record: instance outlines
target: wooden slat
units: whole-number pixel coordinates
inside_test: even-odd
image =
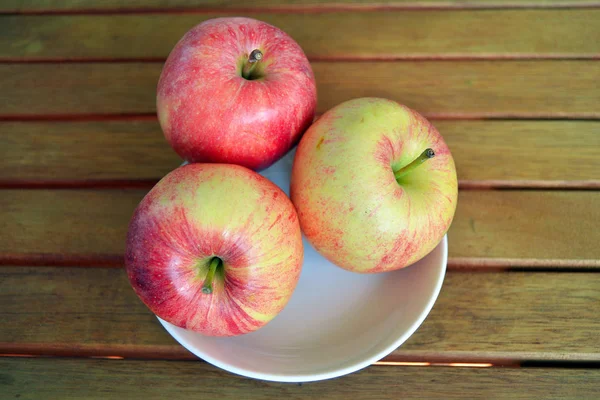
[[[366,96],[386,97],[402,102],[428,116],[473,118],[478,117],[569,117],[600,118],[600,91],[596,89],[600,76],[600,63],[585,61],[408,61],[404,62],[317,62],[312,64],[317,79],[319,98],[318,111],[323,112],[345,100]],[[0,119],[64,115],[153,113],[155,109],[155,91],[162,63],[96,63],[68,64],[0,64]]]
[[[545,360],[600,361],[597,337],[600,321],[597,317],[597,305],[600,300],[600,273],[451,272],[447,274],[440,296],[426,321],[408,341],[387,357],[386,361],[437,360],[455,361],[506,362]],[[132,358],[194,359],[192,355],[174,341],[137,297],[131,288],[124,269],[52,267],[8,267],[0,267],[0,297],[3,305],[0,311],[0,318],[3,322],[0,332],[0,354],[74,355],[81,356],[118,356]]]
[[[324,1],[314,0],[262,0],[249,2],[242,0],[147,0],[141,2],[125,2],[121,0],[4,0],[0,5],[0,12],[9,13],[57,13],[103,12],[180,11],[191,11],[236,9],[241,11],[259,9],[298,11],[343,10],[396,9],[478,9],[501,8],[572,8],[597,6],[598,2],[594,0],[440,0],[331,0]]]
[[[179,165],[182,160],[168,147],[157,121],[125,121],[59,122],[0,122],[0,187],[113,185],[151,184]],[[600,122],[592,121],[445,121],[435,120],[434,124],[444,136],[452,151],[457,165],[461,187],[524,187],[581,188],[600,187]]]
[[[0,116],[19,117],[42,115],[114,114],[143,113],[153,113],[155,109],[155,91],[162,64],[127,63],[129,64],[85,64],[81,65],[63,64],[42,64],[32,65],[10,64],[0,65]]]
[[[104,182],[119,185],[138,182],[155,182],[181,164],[181,160],[168,144],[164,137],[157,120],[147,121],[140,120],[120,121],[68,122],[0,122],[0,187],[21,184],[27,185],[81,185]]]
[[[331,59],[466,58],[528,57],[545,58],[600,58],[600,9],[586,10],[571,9],[565,10],[448,11],[401,11],[281,14],[245,14],[279,27],[288,33],[301,45],[308,57],[314,60]],[[240,15],[234,14],[165,14],[62,16],[0,16],[0,60],[129,59],[165,59],[173,47],[186,31],[197,24],[210,18]],[[368,35],[356,35],[356,29],[368,31]]]
[[[27,191],[4,190],[0,197],[0,224],[2,233],[0,233],[0,253],[10,259],[20,259],[24,256],[40,254],[47,255],[52,259],[56,257],[63,259],[72,256],[95,256],[103,259],[122,258],[128,222],[136,206],[147,191],[121,191],[117,190],[103,191],[74,190],[42,191],[35,190]]]
[[[600,267],[600,249],[598,245],[600,232],[597,228],[597,222],[600,218],[600,192],[496,192],[492,191],[472,192],[459,193],[459,203],[453,224],[449,230],[451,264],[459,265],[486,264],[491,266],[498,265],[549,266],[556,265],[591,266]]]
[[[599,394],[600,370],[554,369],[523,369],[424,367],[393,367],[373,366],[353,374],[336,379],[304,384],[289,384],[260,381],[236,376],[201,362],[132,361],[57,359],[30,359],[6,358],[0,360],[0,367],[3,371],[1,385],[6,398],[37,399],[42,393],[45,399],[81,398],[90,399],[122,398],[143,400],[171,398],[208,397],[224,399],[346,399],[350,398],[371,399],[465,399],[517,399],[532,398],[555,399],[596,399]]]
[[[541,191],[462,191],[459,195],[458,209],[449,233],[451,266],[470,266],[487,265],[495,267],[510,266],[550,267],[555,266],[600,267],[599,231],[596,226],[600,216],[600,192],[590,191],[547,192]],[[134,209],[146,191],[132,190],[3,190],[0,201],[0,263],[50,262],[54,263],[69,262],[69,257],[76,260],[96,257],[100,260],[119,260],[123,253],[127,226]]]
[[[600,124],[595,121],[432,121],[446,140],[454,156],[461,188],[473,187],[478,188],[501,187],[553,187],[557,188],[574,187],[600,188]]]

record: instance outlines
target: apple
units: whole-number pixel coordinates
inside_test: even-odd
[[[171,52],[162,71],[157,88],[157,111],[160,124],[168,142],[181,157],[190,162],[233,163],[257,170],[266,168],[280,158],[297,143],[301,135],[312,123],[317,102],[314,76],[308,60],[299,45],[283,31],[264,22],[248,18],[237,17],[212,19],[204,22],[187,32]]]
[[[375,98],[361,98],[342,103],[326,113],[308,129],[298,146],[293,165],[291,181],[291,198],[297,209],[301,227],[309,242],[324,256],[336,265],[348,270],[363,273],[374,273],[400,269],[416,262],[433,250],[449,229],[457,204],[457,180],[455,166],[450,150],[437,130],[417,112],[390,100]]]
[[[289,198],[273,182],[242,166],[222,164],[189,164],[174,170],[162,179],[144,198],[135,211],[129,226],[125,258],[128,277],[137,295],[159,317],[177,326],[212,336],[232,336],[251,332],[265,325],[282,310],[290,298],[299,278],[303,257],[301,232],[296,212]]]

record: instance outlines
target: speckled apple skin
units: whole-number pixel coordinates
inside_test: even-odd
[[[266,168],[285,154],[299,139],[301,135],[312,123],[317,102],[316,86],[312,69],[300,46],[290,37],[278,28],[254,19],[237,17],[210,19],[188,31],[171,52],[162,70],[157,89],[157,112],[161,126],[166,138],[177,153],[187,161],[227,163],[242,165],[255,170]],[[256,68],[263,78],[248,81],[241,76],[242,65],[255,48],[263,52],[263,59],[258,62]]]
[[[303,257],[301,233],[296,212],[290,200],[278,187],[262,176],[241,166],[221,164],[191,164],[179,168],[167,175],[149,192],[136,209],[129,226],[126,251],[126,267],[131,284],[140,298],[156,315],[177,326],[212,336],[231,336],[251,332],[265,325],[281,311],[291,297],[300,275]],[[222,258],[224,275],[217,273],[213,281],[213,294],[205,294],[201,292],[210,261],[215,256]]]
[[[450,227],[457,204],[457,179],[455,165],[448,147],[439,133],[426,119],[416,112],[393,101],[375,98],[363,98],[349,101],[334,107],[315,122],[304,135],[298,147],[294,162],[291,183],[291,198],[297,209],[303,232],[318,252],[337,265],[348,270],[363,273],[374,273],[399,269],[415,263],[435,248]],[[433,148],[435,155],[397,182],[393,173],[417,158],[427,148]]]

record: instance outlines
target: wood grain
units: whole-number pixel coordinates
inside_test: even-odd
[[[598,241],[596,223],[600,216],[600,192],[520,192],[516,191],[506,192],[488,191],[464,192],[459,193],[459,203],[455,217],[449,233],[450,247],[450,255],[457,264],[459,259],[477,258],[482,259],[516,259],[517,264],[519,259],[574,260],[588,259],[596,266],[600,266],[600,249],[597,245]]]
[[[600,361],[596,332],[600,329],[600,321],[597,317],[597,305],[600,300],[600,274],[594,273],[455,272],[447,274],[440,296],[425,322],[407,342],[387,357],[388,361],[426,360],[501,362],[536,360],[559,360]],[[3,327],[0,331],[0,354],[74,355],[81,356],[118,356],[130,358],[193,359],[194,357],[172,339],[132,291],[124,269],[49,267],[8,267],[0,267],[0,296],[3,306],[0,310]]]
[[[545,398],[597,399],[600,394],[600,369],[499,369],[432,368],[375,366],[341,379],[305,385],[287,385],[256,381],[231,375],[202,362],[189,362],[195,358],[169,336],[131,290],[121,263],[128,219],[146,190],[96,190],[100,187],[147,187],[180,163],[178,157],[167,146],[153,117],[155,89],[162,62],[177,39],[194,24],[217,15],[247,14],[280,26],[298,40],[310,57],[319,84],[319,113],[354,96],[392,97],[433,118],[455,154],[462,188],[600,188],[599,142],[600,66],[600,1],[592,0],[472,0],[287,1],[157,0],[124,2],[115,0],[5,0],[0,8],[0,63],[0,177],[0,187],[95,187],[75,190],[0,190],[0,354],[146,358],[151,361],[0,357],[0,393],[11,398],[160,398],[202,394],[227,398]],[[460,194],[458,209],[450,236],[450,267],[440,297],[424,324],[406,343],[386,358],[389,363],[408,361],[470,361],[506,364],[531,361],[600,361],[598,345],[600,290],[600,230],[600,191],[519,191],[463,190]],[[585,121],[521,121],[527,119],[589,119]],[[18,120],[72,120],[67,122],[18,122]],[[484,118],[515,119],[508,121],[475,121]],[[558,267],[562,272],[530,272]]]
[[[600,9],[585,10],[569,9],[565,10],[448,11],[400,11],[312,13],[289,14],[281,13],[258,14],[252,13],[244,15],[265,21],[282,29],[294,38],[311,60],[440,58],[600,58]],[[222,13],[218,14],[154,14],[132,15],[41,16],[0,16],[0,60],[96,60],[103,59],[164,60],[178,40],[192,27],[210,18],[240,15]],[[356,29],[369,31],[368,35],[356,34]]]
[[[535,267],[545,266],[550,267],[559,262],[561,266],[586,267],[600,267],[599,231],[596,226],[600,216],[600,191],[462,191],[459,195],[458,209],[449,233],[450,247],[450,266],[462,266],[472,260],[485,265],[487,261],[494,267],[522,265],[526,267],[536,260]],[[141,190],[3,190],[0,199],[0,263],[10,263],[16,259],[25,264],[29,255],[37,261],[45,259],[55,264],[70,257],[81,258],[117,259],[123,254],[127,226],[134,209],[146,192]]]
[[[156,64],[135,63],[133,64],[84,64],[80,65],[66,64],[40,64],[32,65],[10,64],[0,65],[0,116],[14,116],[21,117],[41,115],[113,114],[142,113],[155,112],[155,92],[162,65]]]
[[[406,61],[402,62],[317,62],[312,64],[317,79],[319,98],[318,111],[323,112],[345,100],[366,96],[386,97],[403,103],[430,117],[465,118],[523,117],[532,118],[600,118],[600,91],[596,90],[600,74],[600,63],[584,61]],[[154,112],[156,84],[162,67],[161,63],[92,63],[64,64],[0,64],[0,119],[9,119],[45,116],[116,115]]]
[[[151,185],[180,164],[181,160],[167,144],[157,121],[125,121],[49,122],[0,122],[0,187],[30,187],[119,186]],[[462,187],[522,187],[581,188],[600,187],[600,122],[594,121],[450,121],[434,120],[434,124],[444,136],[453,153]]]
[[[522,187],[599,187],[600,179],[600,123],[593,121],[432,121],[444,137],[454,156],[461,187],[474,187],[481,188],[517,186]]]
[[[27,185],[43,184],[50,185],[54,184],[77,185],[109,183],[120,185],[136,182],[155,182],[180,165],[182,161],[167,143],[157,121],[130,120],[125,121],[63,122],[0,122],[0,187],[23,182]]]
[[[508,1],[496,0],[364,0],[329,0],[325,1],[313,0],[262,0],[249,2],[241,0],[151,0],[141,1],[137,0],[125,2],[121,0],[4,0],[0,5],[0,12],[9,13],[83,13],[106,12],[170,12],[217,10],[228,10],[235,9],[241,11],[257,9],[267,9],[275,11],[311,11],[316,12],[325,10],[416,9],[486,9],[509,8],[585,8],[597,6],[598,2],[594,0],[512,0]]]
[[[133,211],[147,191],[112,190],[108,191],[72,190],[43,191],[33,190],[25,191],[5,190],[0,197],[0,223],[2,227],[0,250],[0,254],[8,254],[9,260],[15,254],[41,254],[53,257],[65,258],[69,256],[95,256],[101,258],[119,256],[123,253],[127,227]]]
[[[341,399],[355,398],[366,399],[398,398],[407,399],[464,399],[466,393],[470,399],[528,399],[536,397],[546,399],[596,399],[599,393],[600,370],[554,369],[488,369],[435,367],[392,367],[374,366],[341,378],[318,382],[299,384],[290,384],[260,381],[233,375],[203,362],[186,362],[114,360],[36,359],[0,358],[1,379],[0,384],[6,398],[37,399],[42,392],[45,399],[83,398],[90,399],[122,398],[147,400],[152,399],[199,397],[200,393],[205,396],[226,399],[310,399],[314,398]]]

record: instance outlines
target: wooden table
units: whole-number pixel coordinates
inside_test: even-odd
[[[258,6],[241,0],[156,0],[127,2],[115,0],[4,0],[0,2],[0,348],[0,399],[121,398],[125,399],[204,398],[401,398],[405,399],[492,398],[600,398],[600,54],[600,1],[587,0],[466,0],[389,0],[361,3],[350,0],[286,0],[262,0]],[[460,181],[459,207],[451,230],[449,270],[439,300],[423,325],[405,344],[379,363],[355,374],[330,381],[298,385],[262,382],[234,376],[196,359],[169,336],[131,290],[122,267],[125,232],[132,210],[153,184],[181,162],[164,140],[155,116],[155,88],[162,64],[173,45],[192,26],[211,17],[241,14],[261,19],[283,28],[299,42],[311,60],[318,83],[320,113],[353,96],[380,96],[397,100],[427,115],[444,135],[456,159]]]

